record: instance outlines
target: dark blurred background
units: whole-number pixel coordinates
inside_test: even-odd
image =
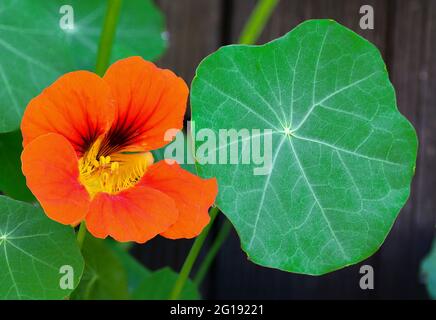
[[[436,204],[436,0],[282,0],[258,41],[261,44],[283,35],[306,19],[321,18],[331,18],[352,29],[375,44],[381,52],[386,62],[391,79],[396,89],[399,109],[414,125],[419,136],[420,146],[415,177],[410,198],[381,249],[373,256],[360,264],[320,277],[298,275],[261,267],[249,262],[240,248],[239,239],[233,231],[218,255],[201,289],[205,299],[359,299],[424,299],[428,297],[419,275],[419,264],[430,249],[435,232]],[[199,61],[222,45],[236,43],[241,30],[255,4],[256,0],[156,0],[158,5],[166,16],[170,45],[166,53],[158,62],[158,66],[171,68],[190,84]],[[158,238],[142,246],[133,248],[134,255],[148,267],[154,269],[169,265],[175,270],[179,270],[193,242],[186,240],[172,241]],[[375,269],[375,290],[362,290],[359,286],[359,269],[362,264],[369,264]],[[374,7],[375,21],[374,30],[360,30],[359,25],[361,5],[370,5]],[[218,230],[219,222],[214,228],[212,235]]]

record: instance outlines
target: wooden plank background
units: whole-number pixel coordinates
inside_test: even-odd
[[[420,144],[416,173],[410,198],[381,249],[372,257],[360,264],[320,277],[297,275],[260,267],[249,262],[240,247],[235,231],[226,242],[219,254],[202,288],[203,297],[214,299],[310,299],[314,298],[375,299],[397,298],[404,299],[428,298],[419,276],[419,265],[423,257],[428,251],[435,233],[436,209],[436,7],[435,0],[282,0],[262,34],[259,43],[264,43],[284,34],[306,19],[321,18],[332,18],[352,29],[377,45],[386,61],[391,79],[396,89],[399,109],[413,124],[418,132]],[[172,69],[189,83],[200,60],[222,45],[236,42],[243,25],[257,1],[251,0],[156,0],[166,17],[171,47],[157,64]],[[188,240],[170,241],[160,238],[140,247],[134,247],[133,252],[144,264],[153,269],[169,265],[178,271],[192,243]],[[375,289],[363,291],[359,286],[359,269],[362,264],[370,264],[375,270]],[[372,5],[375,13],[375,30],[360,30],[359,25],[359,8],[366,4]]]

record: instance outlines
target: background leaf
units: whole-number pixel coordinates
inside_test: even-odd
[[[15,199],[25,201],[35,201],[36,199],[27,187],[25,178],[22,172],[21,167],[22,137],[20,131],[15,131],[13,132],[0,134],[0,163],[2,164],[0,167],[0,191],[9,196]]]
[[[120,245],[125,243],[119,243],[114,240],[108,239],[106,241],[112,249],[114,253],[118,258],[127,274],[128,284],[128,290],[129,294],[133,293],[145,278],[149,276],[151,272],[147,269],[132,256],[126,249],[121,247]]]
[[[432,248],[429,254],[425,258],[422,262],[421,267],[421,274],[424,281],[426,285],[428,293],[431,298],[436,300],[436,241],[434,241]]]
[[[148,270],[116,242],[110,239],[103,240],[87,235],[83,251],[84,256],[87,264],[85,270],[81,283],[72,296],[73,299],[80,299],[84,300],[93,299],[124,299],[131,298],[141,300],[149,299],[153,300],[168,299],[178,275],[169,268],[165,268],[155,271]],[[189,280],[182,293],[181,299],[199,299],[200,297],[198,290],[192,281]]]
[[[164,300],[168,299],[176,281],[179,275],[167,267],[162,269],[155,271],[145,278],[134,292],[133,295],[133,299],[138,300]],[[185,300],[197,300],[201,298],[197,288],[194,283],[190,280],[188,280],[185,285],[180,296],[180,299]]]
[[[0,64],[0,86],[4,88],[0,93],[0,132],[8,132],[18,129],[23,112],[29,101],[60,76],[65,73],[79,69],[94,70],[100,34],[106,9],[106,1],[84,1],[74,0],[67,2],[74,9],[74,30],[60,28],[60,18],[65,15],[60,13],[61,6],[66,4],[65,1],[3,0],[0,4],[0,49],[2,53]],[[123,2],[113,49],[111,62],[132,55],[140,55],[146,59],[153,60],[162,54],[166,47],[163,16],[150,0],[131,0]]]
[[[87,233],[82,250],[83,255],[85,259],[85,270],[81,282],[71,296],[71,299],[80,300],[109,300],[114,299],[119,300],[128,298],[128,294],[127,275],[121,261],[104,240],[95,238]]]
[[[1,54],[0,69],[0,85],[3,89],[0,93],[0,132],[6,132],[16,130],[19,126],[24,109],[29,101],[62,74],[74,69],[72,53],[66,45],[64,33],[59,27],[59,8],[53,5],[53,1],[11,0],[2,0],[0,4],[0,50]]]
[[[379,248],[408,197],[416,160],[417,138],[413,127],[397,110],[394,90],[389,80],[385,65],[377,48],[353,32],[331,20],[311,20],[302,24],[283,37],[262,46],[250,46],[236,45],[224,47],[208,57],[198,67],[191,91],[192,117],[198,130],[209,127],[218,135],[218,129],[272,129],[272,169],[267,175],[254,175],[253,169],[260,165],[218,165],[208,164],[198,167],[199,174],[206,177],[217,177],[219,185],[218,205],[234,225],[241,239],[242,247],[252,261],[261,265],[293,272],[320,275],[360,261],[370,256]],[[242,148],[239,142],[238,150],[241,155]]]
[[[29,204],[13,200],[1,195],[0,198],[0,299],[61,299],[66,297],[73,291],[60,288],[60,279],[64,275],[60,273],[60,268],[65,265],[72,266],[74,273],[74,288],[78,285],[84,266],[83,260],[76,242],[73,230],[70,226],[64,226],[51,220],[38,208]]]
[[[163,53],[167,46],[166,35],[164,27],[164,18],[162,14],[151,0],[130,0],[123,1],[116,31],[112,52],[111,63],[120,59],[135,55],[139,55],[148,60],[154,61]],[[68,2],[74,10],[74,17],[75,29],[65,31],[69,47],[74,53],[74,58],[77,59],[76,66],[81,69],[86,69],[93,70],[95,66],[98,45],[106,11],[106,1],[91,1],[73,0]],[[60,18],[59,9],[66,2],[62,0],[57,0],[55,8],[53,10]]]

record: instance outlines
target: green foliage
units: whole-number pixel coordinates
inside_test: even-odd
[[[35,201],[34,197],[26,185],[26,181],[21,169],[21,165],[22,139],[20,130],[13,132],[0,134],[0,163],[3,163],[0,167],[0,191],[9,196],[15,199],[25,201]]]
[[[19,1],[9,0],[0,1],[0,46],[1,50],[0,75],[0,86],[5,89],[0,91],[0,132],[6,132],[16,130],[19,126],[23,112],[28,102],[44,88],[62,74],[72,70],[74,66],[71,53],[65,41],[64,33],[59,27],[59,7],[55,7],[51,1],[41,1],[23,0]]]
[[[436,240],[435,240],[432,247],[431,252],[426,256],[421,265],[421,274],[427,288],[428,293],[431,298],[436,300]]]
[[[128,292],[127,275],[122,263],[118,257],[111,249],[104,240],[94,238],[88,234],[85,239],[82,251],[85,261],[85,270],[81,282],[71,296],[71,299],[80,300],[103,300],[114,299],[119,300],[128,298]]]
[[[111,63],[123,58],[136,55],[140,55],[147,60],[154,61],[163,53],[166,48],[167,44],[164,31],[164,17],[151,0],[130,0],[122,2],[120,14],[118,20],[111,58]],[[68,46],[73,53],[76,63],[76,67],[80,69],[85,69],[94,70],[100,36],[106,12],[106,1],[94,1],[72,0],[67,2],[74,10],[74,19],[75,29],[65,31]],[[52,12],[54,12],[58,18],[63,15],[58,13],[60,7],[66,3],[62,0],[56,0],[53,4]]]
[[[104,240],[94,238],[88,234],[84,244],[83,253],[86,263],[85,271],[80,284],[70,298],[75,299],[86,300],[91,299],[95,300],[102,299],[125,299],[130,298],[139,300],[148,299],[156,300],[161,299],[167,299],[177,278],[177,273],[168,268],[164,268],[157,271],[150,271],[141,264],[133,257],[124,248],[114,241],[110,239]],[[182,292],[181,299],[199,299],[200,297],[198,290],[192,281],[189,281]]]
[[[106,1],[84,1],[74,0],[67,2],[74,9],[74,29],[61,29],[60,21],[64,14],[60,13],[61,6],[65,5],[65,1],[4,0],[0,2],[0,46],[2,54],[0,65],[0,84],[3,89],[0,94],[0,132],[7,132],[16,130],[19,126],[23,112],[28,102],[61,75],[67,72],[79,69],[94,70],[98,44],[106,8]],[[149,60],[153,60],[160,56],[166,47],[166,41],[164,37],[163,17],[150,0],[130,0],[123,2],[113,49],[111,61],[134,55],[140,55]]]
[[[73,289],[65,289],[60,286],[62,276],[61,267],[66,266],[71,266],[74,273],[70,283],[74,288],[78,285],[84,266],[83,260],[76,242],[72,228],[68,226],[64,226],[47,218],[41,209],[35,206],[0,196],[0,299],[61,299],[67,297]]]
[[[171,270],[171,269],[167,267],[156,271],[152,273],[141,282],[138,287],[133,293],[133,299],[138,300],[164,300],[168,298],[173,288],[178,276],[178,274]],[[190,279],[185,285],[181,293],[180,298],[182,300],[195,300],[200,299],[200,295],[198,289]]]
[[[126,249],[121,247],[120,244],[115,241],[107,240],[114,253],[118,258],[127,274],[128,284],[128,291],[130,295],[135,291],[143,280],[150,275],[151,272],[147,269],[132,256]]]
[[[198,68],[191,90],[192,117],[198,130],[209,127],[218,135],[218,129],[271,129],[272,150],[271,169],[266,175],[253,175],[256,164],[206,164],[198,166],[199,174],[205,177],[217,177],[219,184],[218,206],[234,225],[241,239],[242,247],[252,261],[261,265],[293,272],[317,275],[326,273],[363,260],[375,252],[383,242],[400,210],[408,199],[417,153],[417,138],[414,128],[399,112],[396,106],[395,92],[389,80],[385,65],[377,48],[350,30],[331,20],[311,20],[302,24],[283,37],[262,46],[233,45],[222,48],[205,59]],[[242,155],[242,143],[238,143],[238,152]]]

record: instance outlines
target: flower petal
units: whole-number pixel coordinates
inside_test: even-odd
[[[165,132],[169,129],[176,129],[180,130],[183,126],[183,122],[189,90],[185,82],[169,70],[161,69],[139,57],[132,57],[120,60],[111,65],[104,76],[104,80],[109,84],[117,104],[117,112],[115,120],[110,132],[111,141],[122,140],[126,145],[148,151],[160,148],[168,143],[164,138]]]
[[[86,215],[90,203],[90,199],[88,193],[78,180],[79,173],[77,156],[71,144],[61,135],[51,133],[36,138],[25,147],[21,157],[22,161],[22,168],[23,172],[26,177],[27,185],[39,201],[45,212],[51,219],[64,224],[76,224],[82,220]]]
[[[25,111],[21,127],[23,135],[23,145],[25,146],[34,139],[42,135],[49,133],[57,133],[63,136],[71,143],[78,154],[82,154],[98,136],[107,131],[112,123],[115,111],[113,100],[110,94],[110,90],[106,82],[93,73],[86,71],[77,71],[65,74],[48,87],[39,95],[30,101]]]
[[[142,179],[139,184],[149,186],[162,192],[174,199],[179,212],[179,217],[176,223],[160,235],[171,239],[184,238],[191,238],[197,236],[209,222],[210,218],[208,214],[208,210],[214,203],[218,190],[216,179],[202,179],[181,168],[177,163],[169,164],[164,161],[161,161],[149,167],[145,175]]]
[[[87,227],[91,234],[99,238],[105,238],[109,235],[118,241],[134,241],[139,243],[143,243],[167,229],[177,220],[178,214],[177,208],[171,198],[159,191],[146,187],[137,186],[112,196],[106,193],[100,193],[96,195],[91,204],[89,212],[86,218]]]

